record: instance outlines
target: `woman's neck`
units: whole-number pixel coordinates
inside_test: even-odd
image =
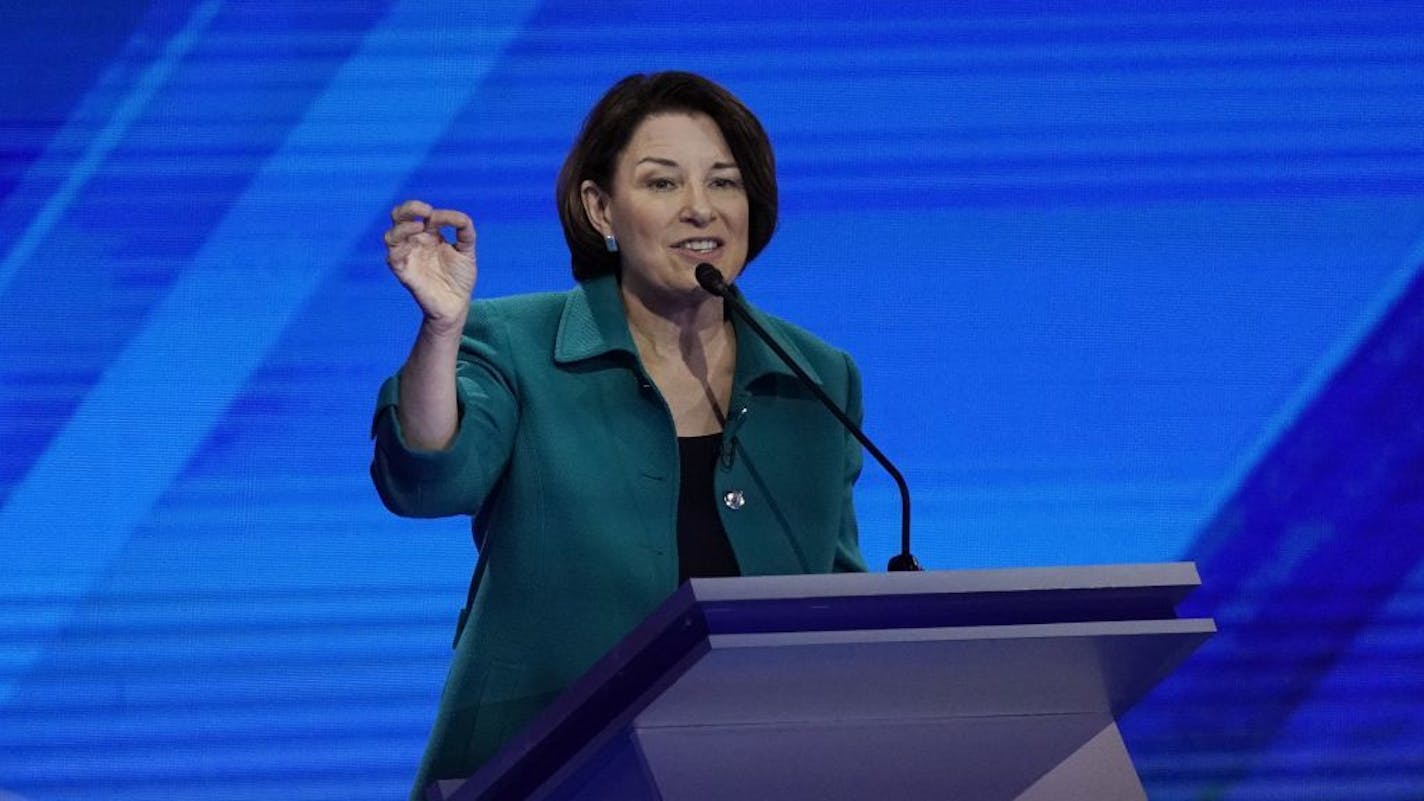
[[[709,296],[683,306],[671,305],[652,308],[631,293],[625,292],[623,298],[629,328],[642,365],[668,405],[678,436],[706,435],[721,431],[725,424],[736,364],[736,336],[730,321],[724,318],[722,300]]]
[[[624,289],[621,294],[630,332],[644,361],[652,359],[663,361],[676,358],[682,360],[699,353],[705,356],[723,351],[731,340],[731,327],[725,316],[722,299],[708,295],[689,300],[663,298],[649,299]]]

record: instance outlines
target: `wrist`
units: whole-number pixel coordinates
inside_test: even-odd
[[[421,338],[441,342],[453,341],[458,342],[462,335],[468,313],[462,313],[454,316],[435,316],[427,315],[423,317],[419,334]]]

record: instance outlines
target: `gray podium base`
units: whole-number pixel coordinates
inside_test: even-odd
[[[1158,679],[1158,670],[1138,671],[1133,665],[1173,665],[1211,632],[1205,621],[1173,620],[922,629],[713,636],[673,685],[661,688],[624,734],[590,747],[593,769],[553,776],[534,798],[586,801],[716,801],[769,798],[780,801],[891,798],[901,801],[975,799],[1142,801],[1146,798],[1113,720],[1112,709],[1139,696]]]
[[[875,575],[806,576],[697,580],[682,588],[468,780],[433,782],[426,796],[437,801],[859,801],[872,798],[899,801],[1144,801],[1145,795],[1114,721],[1215,632],[1212,620],[1178,618],[1175,603],[1200,582],[1191,564],[1174,564]]]

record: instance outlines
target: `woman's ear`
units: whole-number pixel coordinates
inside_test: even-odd
[[[606,237],[613,234],[611,223],[608,216],[609,195],[592,180],[585,180],[580,184],[581,199],[588,219],[595,230],[600,234]]]

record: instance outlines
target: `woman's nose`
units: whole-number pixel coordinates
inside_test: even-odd
[[[715,217],[715,212],[704,189],[694,185],[690,186],[684,199],[682,214],[684,220],[699,225],[704,225],[712,221]]]

